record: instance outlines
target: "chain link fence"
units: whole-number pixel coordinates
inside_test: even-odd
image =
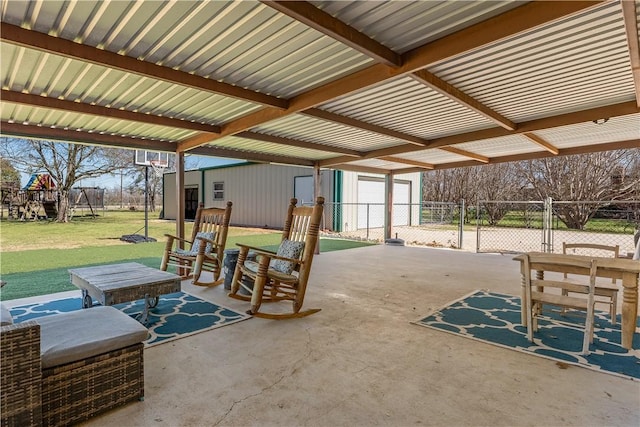
[[[476,208],[476,252],[518,252],[545,251],[544,203],[540,201],[481,201]]]
[[[563,243],[581,243],[619,246],[622,255],[633,252],[634,248],[634,235],[640,226],[640,201],[574,202],[549,200],[545,201],[484,201],[477,204],[477,252],[517,252],[538,251],[562,253]]]
[[[391,237],[401,239],[408,245],[452,248],[480,252],[514,253],[537,251],[562,253],[562,243],[594,243],[606,245],[619,245],[622,255],[634,251],[634,234],[640,227],[640,201],[580,202],[548,201],[481,201],[474,205],[468,205],[463,201],[456,203],[425,201],[419,204],[393,204]],[[385,204],[327,203],[325,207],[322,228],[323,236],[383,243],[385,239]]]
[[[391,237],[404,240],[407,245],[459,248],[461,235],[459,226],[460,214],[460,203],[425,202],[418,204],[393,204]],[[385,239],[385,211],[384,204],[378,203],[357,204],[353,203],[326,203],[322,227],[324,236],[329,236],[382,243]]]
[[[612,201],[600,208],[596,206],[602,206],[603,202],[576,202],[554,201],[552,205],[553,224],[552,222],[553,236],[549,251],[562,254],[562,243],[584,243],[614,246],[619,245],[622,255],[634,252],[634,235],[640,227],[640,201]],[[568,228],[572,225],[576,226],[576,216],[578,220],[580,215],[589,216],[582,229]],[[595,210],[591,216],[589,213]]]

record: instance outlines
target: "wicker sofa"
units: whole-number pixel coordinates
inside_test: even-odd
[[[144,381],[143,342],[148,333],[145,327],[113,307],[95,307],[90,309],[52,315],[21,323],[0,326],[0,372],[1,376],[0,393],[2,426],[68,425],[80,422],[105,411],[133,401],[144,400]]]

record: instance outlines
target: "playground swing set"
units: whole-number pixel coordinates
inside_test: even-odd
[[[4,185],[0,188],[1,194],[1,210],[8,209],[8,218],[13,220],[28,221],[55,219],[58,213],[59,194],[54,180],[49,174],[43,173],[32,174],[26,186],[22,188],[16,185]],[[104,209],[104,189],[93,187],[79,187],[71,190],[70,198],[71,206],[71,217],[80,209],[89,209],[92,216],[96,216],[95,210],[100,208]],[[0,217],[4,218],[4,212],[0,212]]]

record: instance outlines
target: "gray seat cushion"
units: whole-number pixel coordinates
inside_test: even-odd
[[[107,306],[99,306],[92,308],[38,318],[34,320],[41,325],[41,351],[42,367],[47,368],[73,362],[145,341],[149,335],[147,329],[137,321],[113,307]]]

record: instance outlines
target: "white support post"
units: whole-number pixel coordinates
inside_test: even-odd
[[[384,234],[384,240],[390,239],[392,234],[393,203],[393,198],[394,176],[392,172],[391,172],[385,176],[385,203]]]

